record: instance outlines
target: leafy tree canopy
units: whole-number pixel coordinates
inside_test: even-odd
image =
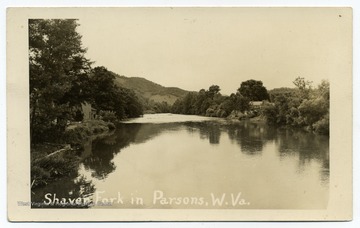
[[[83,103],[86,99],[83,88],[90,70],[90,61],[84,57],[86,49],[82,47],[81,40],[81,36],[77,33],[76,28],[78,25],[77,21],[73,19],[60,20],[60,19],[51,20],[35,19],[30,19],[28,24],[29,34],[29,62],[30,84],[30,102],[31,112],[30,119],[32,139],[45,138],[50,135],[54,136],[58,133],[63,131],[69,116],[69,108],[73,105]]]
[[[252,80],[249,80],[242,82],[240,87],[238,90],[239,93],[243,96],[247,98],[252,101],[256,101],[269,100],[269,95],[266,88],[263,85],[262,81],[258,81],[254,80],[250,79]]]

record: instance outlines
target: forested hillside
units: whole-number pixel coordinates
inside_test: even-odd
[[[126,88],[135,92],[135,93],[143,107],[145,113],[163,113],[170,112],[172,106],[176,100],[181,99],[189,92],[176,87],[165,87],[149,80],[139,77],[131,77],[121,76],[117,74],[112,72],[114,76],[116,84],[120,87]]]
[[[161,103],[165,102],[171,105],[179,98],[183,97],[189,92],[175,87],[165,87],[148,80],[144,78],[138,77],[128,77],[116,75],[116,82],[119,86],[133,90],[134,90],[137,95],[150,100]]]

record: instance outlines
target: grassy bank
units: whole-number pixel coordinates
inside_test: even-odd
[[[243,112],[235,110],[230,113],[231,114],[227,116],[226,119],[231,120],[249,120],[253,122],[266,122],[266,118],[261,112],[261,110],[250,109],[249,111],[245,111]]]
[[[81,143],[85,140],[89,139],[90,136],[103,133],[111,130],[115,129],[115,125],[113,123],[100,120],[88,120],[90,121],[86,121],[78,123],[73,123],[66,128],[64,135],[64,142],[74,145]]]

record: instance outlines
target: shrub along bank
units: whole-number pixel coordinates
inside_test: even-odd
[[[52,143],[41,143],[32,145],[31,150],[31,188],[41,186],[65,176],[72,176],[76,173],[80,161],[79,152],[82,148],[82,143],[95,135],[103,134],[115,129],[115,125],[110,122],[106,122],[102,120],[90,120],[79,123],[74,123],[68,126],[63,135],[63,137]]]

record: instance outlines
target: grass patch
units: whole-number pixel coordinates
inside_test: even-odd
[[[68,143],[72,145],[80,144],[85,140],[86,140],[91,136],[95,134],[100,134],[107,131],[115,129],[115,125],[111,122],[106,122],[102,120],[91,120],[80,123],[77,123],[69,126],[65,132],[64,135],[64,142]]]

